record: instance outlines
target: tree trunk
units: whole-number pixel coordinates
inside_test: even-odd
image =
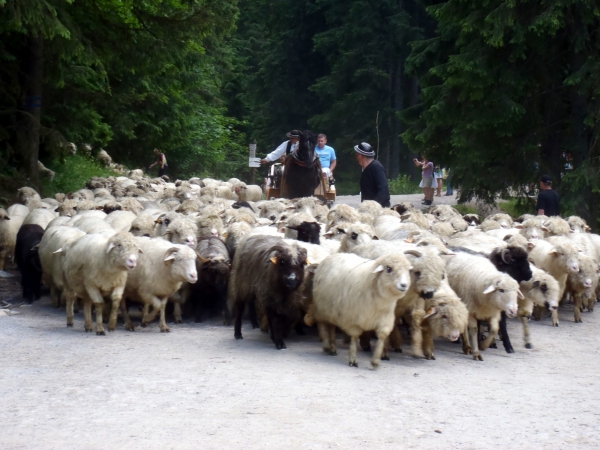
[[[400,119],[397,114],[403,109],[403,92],[402,73],[403,61],[399,58],[392,73],[392,94],[391,98],[392,102],[391,108],[392,112],[391,123],[391,143],[390,166],[388,170],[389,179],[396,179],[400,172],[400,166],[406,164],[402,154],[403,146],[400,137],[402,131]]]
[[[24,100],[21,109],[22,113],[19,122],[17,136],[17,146],[21,159],[21,167],[32,183],[37,184],[39,177],[38,165],[40,136],[40,125],[43,75],[43,37],[29,37],[27,41],[21,66]]]

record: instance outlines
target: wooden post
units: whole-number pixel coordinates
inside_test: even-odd
[[[249,145],[249,157],[251,158],[255,158],[256,156],[256,141],[255,139],[254,143]],[[250,174],[250,184],[256,184],[255,181],[256,168],[255,167],[251,167]]]

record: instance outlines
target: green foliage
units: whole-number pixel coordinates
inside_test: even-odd
[[[99,177],[104,177],[115,176],[115,172],[101,165],[96,161],[86,156],[79,154],[67,157],[62,161],[56,159],[46,166],[57,173],[51,183],[47,178],[42,183],[43,189],[42,191],[45,196],[53,197],[55,193],[69,193],[84,188],[87,181],[94,176]]]
[[[477,208],[471,205],[462,203],[464,204],[458,204],[454,205],[454,208],[459,211],[462,215],[471,214],[479,214]]]
[[[520,197],[518,198],[512,198],[507,201],[498,203],[498,207],[505,213],[509,214],[511,217],[516,218],[524,214],[535,214],[535,204],[531,203],[533,202],[527,198]]]
[[[389,190],[391,195],[401,195],[416,194],[422,192],[422,189],[415,183],[406,175],[399,175],[397,178],[389,180]]]

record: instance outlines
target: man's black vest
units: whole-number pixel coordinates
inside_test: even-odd
[[[292,144],[291,140],[288,140],[286,148],[286,155],[289,155],[291,151],[291,148],[293,144]]]

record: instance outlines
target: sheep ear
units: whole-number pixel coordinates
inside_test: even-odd
[[[437,313],[437,309],[435,307],[431,307],[427,312],[425,316],[424,316],[422,320],[424,320],[436,314]]]
[[[138,248],[138,252],[141,254],[143,254],[144,253],[141,248]]]
[[[278,263],[278,259],[275,255],[275,257],[271,257],[270,260],[272,263],[276,265]]]
[[[415,250],[407,250],[403,253],[406,254],[412,255],[416,257],[421,257],[422,255],[422,253]]]
[[[549,252],[549,255],[557,256],[558,254],[559,253],[555,250],[553,250]]]
[[[107,255],[115,246],[114,242],[111,242],[108,247],[106,251]]]
[[[382,265],[378,265],[372,272],[372,273],[376,273],[384,271],[384,266]]]
[[[494,284],[492,284],[482,292],[484,293],[482,294],[488,294],[494,291],[495,289],[495,288]]]
[[[535,248],[535,244],[531,242],[528,242],[527,247],[530,250],[534,248]]]
[[[338,235],[339,234],[345,234],[347,233],[345,229],[341,228],[337,228]]]
[[[221,234],[223,235],[222,236],[225,238],[229,235],[227,234],[229,233],[225,232]]]
[[[547,227],[543,226],[542,225],[541,230],[545,232],[549,232],[550,231]]]
[[[306,262],[306,264],[309,265],[312,263],[310,261],[307,257]]]
[[[372,240],[381,240],[377,237],[379,236],[373,236]]]
[[[513,226],[518,229],[522,229],[523,227],[523,225],[521,224],[516,224],[518,225]]]
[[[523,299],[525,298],[521,291],[520,290],[519,288],[517,291],[518,298]]]
[[[404,240],[406,241],[404,242],[411,243],[415,240],[411,237]]]
[[[178,250],[178,248],[176,247],[172,247],[168,249],[165,255],[164,262],[170,261],[175,259],[175,254]]]

